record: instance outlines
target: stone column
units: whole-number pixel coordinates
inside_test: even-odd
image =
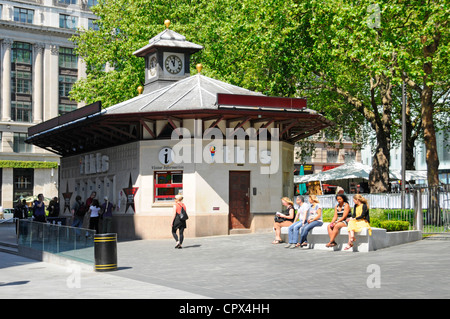
[[[2,121],[11,121],[11,48],[13,43],[13,39],[3,39],[1,43],[1,52],[2,64],[1,77],[2,89],[1,118]]]
[[[59,45],[50,45],[45,51],[45,65],[46,63],[44,82],[44,111],[44,121],[54,117],[58,116],[59,110],[59,104]]]
[[[32,97],[33,103],[33,123],[41,123],[43,120],[43,53],[45,45],[40,43],[37,43],[33,45],[35,59],[33,77],[33,99]]]

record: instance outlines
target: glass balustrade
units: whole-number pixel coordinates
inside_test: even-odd
[[[71,227],[58,224],[36,222],[22,219],[19,223],[18,245],[23,247],[30,248],[34,250],[46,252],[89,264],[94,264],[94,237],[95,231],[88,229]]]

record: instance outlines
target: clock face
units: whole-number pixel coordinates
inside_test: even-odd
[[[150,58],[149,64],[150,76],[152,76],[156,75],[156,73],[157,61],[156,56],[154,56]]]
[[[174,55],[170,55],[166,58],[165,63],[165,67],[168,72],[172,74],[177,74],[181,71],[183,64],[182,66],[182,61],[178,56]]]

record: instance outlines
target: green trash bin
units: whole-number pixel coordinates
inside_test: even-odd
[[[117,233],[106,233],[104,234],[94,234],[94,244],[95,270],[100,272],[107,271],[112,271],[117,270]]]

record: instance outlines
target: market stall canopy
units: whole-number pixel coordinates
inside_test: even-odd
[[[405,173],[405,177],[406,181],[417,180],[427,180],[427,171],[425,170],[406,170]],[[402,180],[402,175],[401,170],[390,170],[390,178],[393,179],[398,180]]]
[[[294,176],[294,183],[304,183],[314,181],[322,181],[335,180],[357,178],[369,179],[369,174],[372,168],[367,165],[353,161],[332,169],[325,171],[313,174],[301,176]]]
[[[359,178],[365,179],[369,179],[369,175],[373,167],[355,161],[351,161],[335,168],[325,171],[313,174],[301,176],[294,176],[294,183],[305,183],[315,181],[322,181],[337,180]],[[415,171],[407,170],[405,175],[407,181],[414,180],[427,179],[427,171]],[[402,179],[400,170],[390,170],[390,179],[396,180],[400,180]]]

